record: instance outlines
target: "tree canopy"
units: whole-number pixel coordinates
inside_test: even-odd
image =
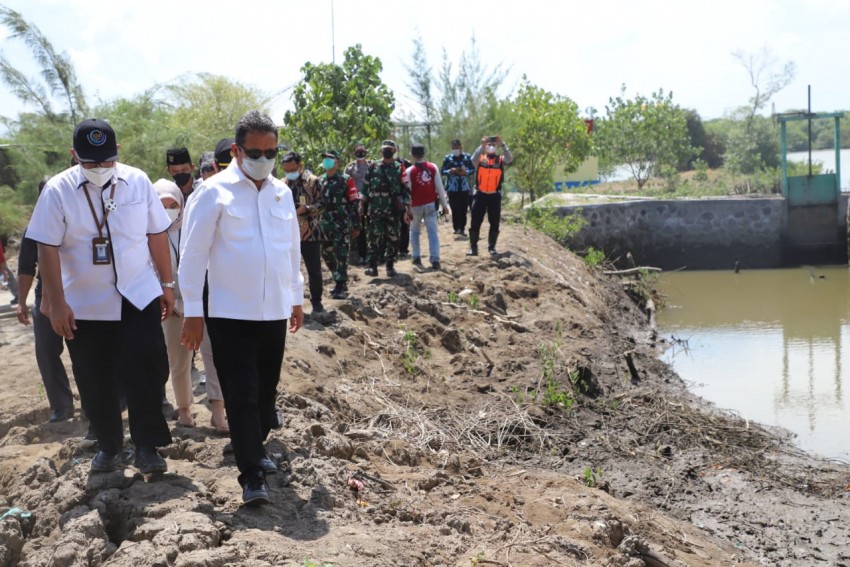
[[[673,102],[672,94],[660,89],[647,98],[639,94],[631,99],[625,98],[626,86],[622,85],[620,96],[611,98],[606,106],[606,116],[598,123],[596,145],[602,163],[609,165],[626,164],[640,189],[652,177],[675,169],[678,164],[693,155],[695,149],[691,147],[687,124],[686,111]]]
[[[306,63],[301,69],[303,76],[292,93],[294,109],[285,113],[282,134],[283,139],[288,146],[302,154],[305,164],[313,167],[321,161],[320,154],[324,149],[333,148],[341,152],[344,161],[353,158],[353,145],[358,142],[363,142],[377,153],[380,142],[389,136],[392,128],[391,115],[394,108],[394,95],[379,77],[383,65],[379,58],[364,54],[359,44],[345,50],[343,63],[339,65],[331,63],[319,64]]]

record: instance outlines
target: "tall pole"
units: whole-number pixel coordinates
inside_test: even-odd
[[[331,0],[331,9],[332,31],[332,63],[335,64],[335,34],[334,11],[334,4],[333,0]]]

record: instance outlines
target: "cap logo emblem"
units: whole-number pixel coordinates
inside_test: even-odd
[[[95,146],[101,146],[105,144],[107,140],[107,136],[103,132],[99,130],[92,130],[87,136],[88,141]]]

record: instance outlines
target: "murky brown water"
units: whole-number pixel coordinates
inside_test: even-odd
[[[663,274],[658,290],[666,295],[666,306],[659,314],[657,320],[660,334],[666,338],[674,337],[687,340],[687,351],[678,345],[663,355],[696,393],[749,419],[786,428],[796,433],[800,447],[830,457],[850,461],[850,405],[844,400],[850,368],[850,268],[841,267],[803,268],[777,270],[681,272]]]

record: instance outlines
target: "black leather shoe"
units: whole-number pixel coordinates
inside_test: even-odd
[[[266,504],[270,502],[267,486],[263,478],[251,478],[243,487],[243,491],[242,500],[246,505],[255,506]]]
[[[263,469],[266,474],[273,474],[279,471],[277,463],[267,456],[260,460],[260,465]]]
[[[330,296],[333,299],[344,299],[346,296],[346,285],[342,283],[338,282],[337,283],[333,290],[331,291]]]
[[[471,248],[467,251],[466,255],[469,256],[478,256],[478,252],[477,248]]]
[[[112,472],[118,470],[121,465],[121,461],[119,455],[102,451],[99,450],[91,462],[91,472],[100,473]]]
[[[312,305],[312,312],[315,313],[321,313],[325,310],[321,302],[313,302]]]
[[[62,422],[67,420],[73,417],[74,412],[74,408],[67,408],[67,409],[51,411],[49,422],[53,423]]]
[[[434,262],[431,264],[431,268],[434,270],[438,271],[441,270],[441,264],[438,260],[438,262]]]
[[[158,472],[167,472],[167,466],[166,462],[154,447],[138,447],[135,452],[134,466],[143,474],[150,474]]]

